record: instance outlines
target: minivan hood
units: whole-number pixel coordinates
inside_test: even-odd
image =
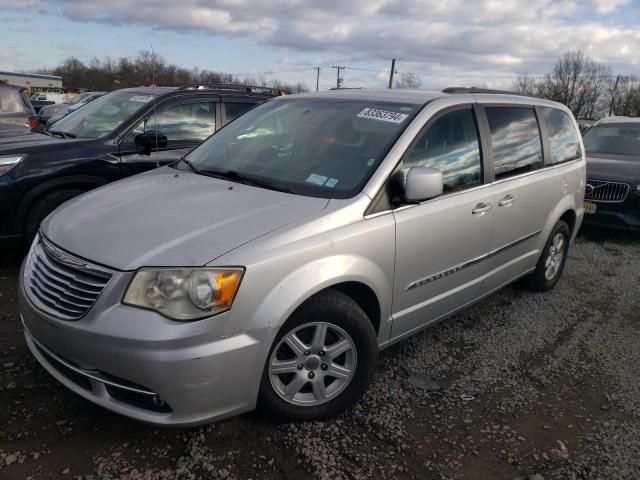
[[[587,154],[586,162],[587,172],[587,178],[591,178],[595,180],[607,180],[617,182],[635,184],[640,184],[640,155],[631,157],[631,156],[591,154]]]
[[[323,210],[328,200],[278,192],[164,167],[105,186],[71,200],[58,209],[44,221],[40,230],[52,242],[67,251],[91,261],[121,270],[133,270],[143,266],[201,266],[243,244],[286,225]]]

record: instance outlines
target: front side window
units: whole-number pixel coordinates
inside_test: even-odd
[[[132,143],[136,135],[141,134],[150,130],[155,130],[167,137],[168,143],[196,143],[202,141],[215,131],[216,119],[215,110],[216,104],[211,102],[192,102],[182,104],[159,107],[156,112],[141,121],[128,136],[127,142]]]
[[[327,198],[350,198],[360,191],[398,136],[410,122],[417,109],[416,105],[355,99],[334,98],[282,97],[265,103],[245,113],[219,131],[185,157],[192,166],[203,172],[233,172],[244,177],[250,177],[299,194]]]
[[[536,170],[543,166],[543,158],[541,138],[536,116],[533,108],[511,107],[485,107],[489,126],[494,158],[495,179],[497,180]]]
[[[550,143],[551,157],[547,163],[550,164],[555,164],[576,159],[581,156],[579,140],[573,122],[567,113],[559,109],[548,107],[542,107],[544,120],[546,125]]]
[[[583,136],[584,146],[587,154],[609,154],[640,157],[640,124],[606,124],[596,126],[589,129]]]
[[[469,108],[447,113],[438,118],[419,138],[417,142],[406,155],[403,161],[404,170],[414,166],[422,166],[435,168],[441,170],[443,174],[444,191],[453,191],[471,187],[482,183],[482,163],[479,145],[477,128],[473,109]]]
[[[53,131],[62,132],[71,136],[81,138],[99,138],[107,136],[120,126],[138,111],[146,107],[148,103],[154,101],[155,95],[139,93],[128,91],[114,91],[98,98],[85,106],[74,111],[57,122],[51,129]]]

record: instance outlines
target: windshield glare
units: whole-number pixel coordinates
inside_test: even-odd
[[[64,101],[63,103],[70,105],[73,105],[85,99],[89,94],[87,93],[82,93],[84,94],[79,94]]]
[[[288,97],[267,102],[239,117],[192,151],[187,157],[192,166],[203,171],[223,172],[231,171],[289,189],[296,193],[327,198],[350,198],[360,191],[394,141],[410,121],[416,110],[416,105],[322,98]]]
[[[155,98],[154,95],[125,91],[116,91],[102,96],[71,113],[55,123],[51,130],[72,134],[79,138],[101,138],[111,133],[133,114]]]
[[[602,125],[593,127],[586,132],[583,137],[584,144],[587,154],[591,153],[598,154],[613,154],[640,157],[640,125]]]

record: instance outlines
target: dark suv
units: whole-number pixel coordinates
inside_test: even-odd
[[[43,219],[62,203],[82,193],[116,180],[176,161],[207,137],[250,108],[282,93],[275,89],[228,85],[188,85],[181,87],[146,87],[118,90],[105,95],[60,120],[48,130],[41,133],[30,132],[0,139],[0,239],[23,239],[30,243]]]
[[[600,121],[590,128],[583,136],[587,159],[587,182],[585,190],[585,223],[613,228],[640,231],[640,119],[627,117],[610,117]]]
[[[21,131],[27,132],[31,128],[35,128],[38,124],[38,120],[35,112],[25,92],[26,88],[3,83],[0,83],[0,137],[9,135],[13,135]]]

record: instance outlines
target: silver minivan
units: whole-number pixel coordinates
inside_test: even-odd
[[[518,279],[538,292],[552,288],[561,277],[570,243],[582,223],[585,174],[583,147],[577,124],[567,107],[548,101],[475,89],[447,89],[442,92],[389,90],[343,90],[277,98],[248,111],[198,146],[180,162],[100,188],[68,202],[45,220],[22,267],[20,286],[20,307],[27,345],[44,368],[74,392],[113,411],[147,422],[170,425],[194,425],[224,418],[258,408],[281,420],[310,420],[331,417],[356,402],[373,378],[379,350],[449,316]]]

